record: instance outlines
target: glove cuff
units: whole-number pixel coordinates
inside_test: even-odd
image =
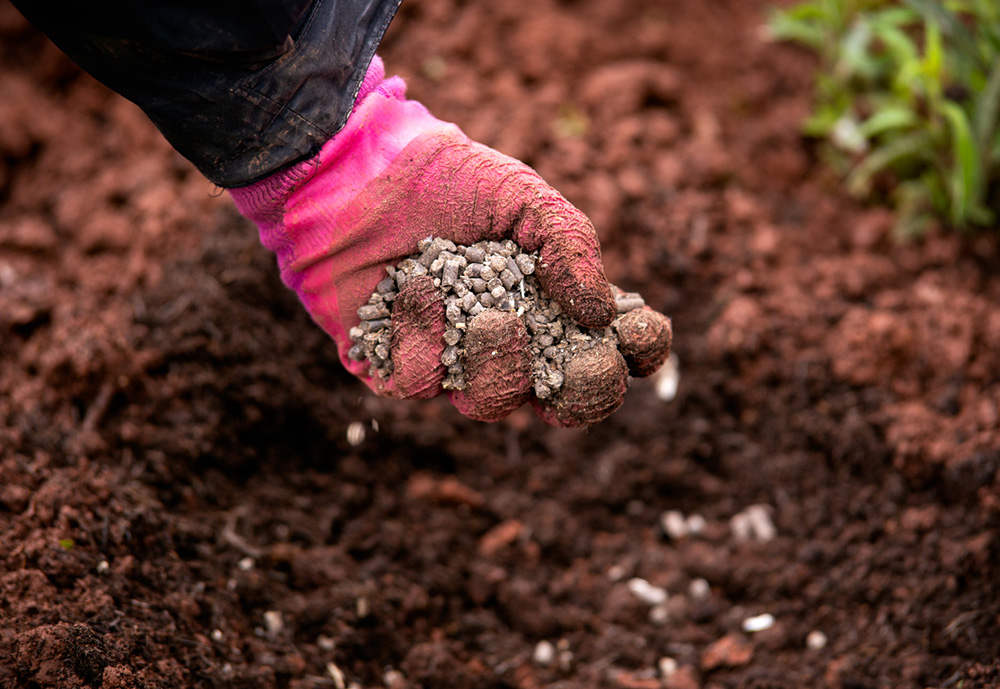
[[[384,61],[376,54],[369,65],[368,69],[356,95],[352,113],[370,92],[376,89],[385,79]]]
[[[227,189],[240,213],[258,224],[280,221],[285,202],[291,192],[308,179],[316,167],[316,161],[322,154],[322,150],[314,157],[297,163],[250,185]],[[359,88],[352,110],[352,114],[343,128],[324,145],[324,149],[343,135],[348,137],[355,112],[368,95],[380,86],[385,79],[384,64],[381,58],[376,55],[372,60]]]
[[[276,254],[286,284],[295,289],[294,278],[287,271],[299,271],[322,255],[338,235],[337,217],[368,184],[388,167],[408,143],[425,131],[446,125],[430,114],[422,104],[405,99],[406,85],[403,79],[397,76],[386,79],[382,60],[375,56],[359,90],[352,113],[343,129],[325,144],[317,155],[251,185],[228,190],[240,213],[257,224],[263,245]]]

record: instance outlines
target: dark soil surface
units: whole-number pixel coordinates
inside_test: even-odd
[[[796,131],[809,103],[810,56],[761,39],[764,1],[516,0],[495,3],[407,0],[382,47],[388,68],[409,78],[412,95],[477,139],[525,160],[593,217],[602,236],[609,279],[673,317],[681,385],[674,401],[661,402],[651,381],[634,381],[622,411],[585,432],[549,429],[523,409],[496,426],[467,421],[443,401],[404,403],[375,398],[340,369],[334,350],[280,282],[272,259],[230,203],[169,148],[139,112],[80,73],[4,3],[0,15],[0,688],[407,687],[838,688],[1000,687],[1000,256],[994,234],[968,239],[943,230],[907,247],[891,241],[888,215],[847,199]],[[668,510],[705,518],[700,533],[670,537],[660,524]],[[739,539],[746,508],[761,505],[775,527]],[[763,631],[745,631],[744,620],[767,613],[775,622]]]

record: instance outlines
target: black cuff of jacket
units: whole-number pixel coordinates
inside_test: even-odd
[[[256,12],[247,12],[236,2],[221,19],[219,40],[210,39],[192,48],[190,27],[197,26],[199,35],[214,35],[203,27],[207,17],[198,10],[166,11],[153,0],[98,3],[81,15],[80,4],[55,0],[48,3],[19,2],[22,12],[72,59],[100,81],[141,107],[171,144],[212,182],[229,189],[250,184],[315,154],[347,121],[367,68],[401,0],[315,0],[299,17],[290,16],[286,6],[264,0],[251,4]],[[274,32],[271,44],[261,50],[261,33]],[[220,20],[217,6],[210,20]]]

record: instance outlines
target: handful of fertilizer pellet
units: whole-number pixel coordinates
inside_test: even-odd
[[[422,276],[430,276],[442,295],[445,307],[444,349],[440,360],[447,372],[441,386],[446,390],[464,390],[466,386],[463,340],[470,322],[488,309],[515,313],[524,323],[529,334],[532,359],[532,381],[535,395],[540,401],[557,397],[566,379],[566,367],[575,356],[600,344],[618,345],[618,331],[624,314],[643,307],[645,303],[638,294],[615,291],[619,316],[611,326],[599,329],[584,328],[565,316],[557,303],[544,294],[534,274],[538,255],[524,252],[513,240],[479,242],[470,246],[458,246],[446,239],[429,237],[418,242],[417,253],[386,269],[388,275],[377,285],[367,304],[357,309],[361,324],[351,329],[349,336],[354,343],[348,356],[355,361],[369,360],[369,376],[387,379],[395,369],[391,357],[392,308],[394,300],[407,281]]]

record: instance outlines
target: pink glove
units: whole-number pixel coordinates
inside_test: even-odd
[[[229,190],[240,212],[259,226],[262,243],[276,254],[283,281],[296,292],[313,319],[336,341],[343,365],[381,395],[422,399],[439,394],[446,369],[440,362],[445,325],[444,304],[430,280],[413,279],[402,289],[393,307],[392,358],[396,368],[388,381],[368,376],[368,363],[349,360],[349,329],[359,323],[358,313],[389,266],[414,253],[419,240],[432,234],[467,246],[479,241],[511,238],[528,251],[540,251],[537,279],[570,318],[587,327],[607,327],[616,315],[615,301],[603,273],[598,239],[590,221],[526,165],[468,139],[455,125],[435,120],[421,104],[405,99],[405,84],[400,77],[385,79],[381,59],[373,59],[346,127],[323,146],[317,156],[247,187]],[[449,394],[460,412],[478,420],[497,421],[532,398],[531,364],[526,328],[514,314],[488,311],[470,322],[465,341],[466,390]],[[628,367],[618,352],[612,351],[567,382],[559,404],[538,408],[544,419],[557,425],[581,425],[601,419],[622,404]],[[642,312],[653,328],[642,327],[629,360],[652,361],[654,371],[669,351],[669,320],[648,308]]]

